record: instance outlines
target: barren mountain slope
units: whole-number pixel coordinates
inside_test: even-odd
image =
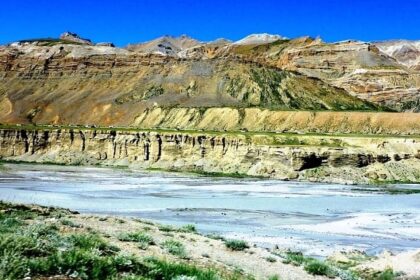
[[[113,47],[109,44],[91,45],[69,40],[67,36],[60,39],[46,39],[28,40],[0,47],[0,122],[15,123],[31,123],[133,125],[146,110],[154,108],[197,108],[220,107],[256,107],[274,110],[335,110],[378,111],[386,109],[415,111],[419,109],[419,93],[420,75],[416,68],[409,67],[387,52],[383,47],[361,42],[349,41],[330,44],[307,37],[290,40],[275,35],[255,34],[235,43],[225,40],[203,43],[186,36],[176,37],[165,36],[143,44],[132,45],[125,49]]]
[[[0,75],[2,82],[0,86],[1,105],[0,121],[12,123],[60,123],[119,124],[130,125],[145,109],[155,107],[199,107],[259,107],[276,109],[325,110],[376,110],[378,107],[350,95],[344,90],[330,85],[319,79],[271,66],[223,57],[208,59],[184,59],[171,56],[155,54],[142,54],[121,49],[104,46],[90,46],[59,43],[51,46],[40,46],[36,44],[28,43],[3,47],[0,51],[1,70]]]

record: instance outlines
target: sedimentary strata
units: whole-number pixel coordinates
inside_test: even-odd
[[[50,162],[62,164],[73,164],[127,166],[134,168],[155,168],[167,170],[188,171],[207,173],[258,176],[283,179],[345,183],[416,182],[420,182],[420,139],[403,137],[364,137],[314,136],[277,134],[231,133],[203,133],[132,131],[98,130],[92,129],[53,129],[49,130],[3,129],[0,133],[0,155],[3,160],[14,160],[32,162]]]

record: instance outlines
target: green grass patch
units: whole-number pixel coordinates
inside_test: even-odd
[[[80,228],[81,226],[81,225],[74,222],[68,219],[63,219],[60,221],[62,225],[74,228]]]
[[[389,268],[380,273],[377,277],[378,280],[391,280],[395,279],[396,275],[397,276],[391,268]]]
[[[178,241],[173,239],[168,239],[170,240],[167,240],[162,243],[162,247],[169,253],[183,259],[188,259],[188,255],[187,255],[185,247],[182,243]]]
[[[210,269],[201,269],[191,265],[180,263],[172,263],[159,260],[155,258],[150,258],[145,262],[153,268],[150,279],[189,279],[205,280],[234,279],[244,279],[239,277],[238,278],[234,277],[226,276],[221,277],[214,270]]]
[[[224,243],[226,247],[234,251],[244,251],[244,250],[249,248],[249,246],[247,242],[243,240],[229,239],[227,240],[225,240]]]
[[[308,259],[307,257],[306,257],[300,252],[287,251],[282,255],[280,255],[284,258],[283,263],[288,264],[292,264],[296,266],[299,266],[305,263]]]
[[[196,226],[192,224],[188,224],[183,226],[178,229],[179,232],[196,233],[197,231]]]
[[[159,225],[158,228],[160,231],[168,233],[178,232],[185,233],[197,233],[197,230],[194,224],[188,224],[181,227],[176,227],[169,225]]]
[[[333,278],[337,277],[343,280],[360,280],[360,277],[353,271],[349,270],[349,267],[343,266],[339,266],[338,264],[328,261],[318,260],[314,258],[305,256],[300,252],[290,251],[285,251],[287,252],[275,253],[274,254],[282,258],[283,258],[283,263],[287,264],[291,264],[297,266],[302,266],[309,273],[313,275],[321,275]]]
[[[322,262],[317,260],[313,260],[308,262],[304,265],[304,270],[313,275],[323,275],[327,276],[332,277],[332,278],[336,276],[332,270],[329,265],[324,262]]]
[[[166,232],[173,232],[178,230],[174,227],[169,225],[161,225],[159,226],[158,227],[159,231]]]
[[[148,248],[149,245],[154,245],[155,243],[153,239],[150,235],[143,232],[132,232],[130,233],[123,233],[118,236],[118,239],[121,241],[131,242],[135,242],[139,243],[139,248],[144,250]]]

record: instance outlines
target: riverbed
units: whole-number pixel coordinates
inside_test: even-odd
[[[0,200],[63,207],[86,213],[140,217],[167,224],[179,225],[194,224],[200,232],[207,234],[217,234],[230,238],[240,238],[259,245],[269,247],[277,246],[301,251],[313,256],[326,256],[338,251],[359,249],[373,255],[385,250],[396,252],[420,249],[420,194],[393,194],[382,191],[366,191],[366,187],[358,187],[346,185],[292,182],[259,179],[215,178],[189,174],[109,168],[24,164],[3,164],[0,168]],[[420,189],[420,185],[401,186],[405,188]]]

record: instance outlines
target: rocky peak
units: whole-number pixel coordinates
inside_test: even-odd
[[[134,51],[144,53],[151,53],[163,55],[176,56],[179,52],[187,49],[202,44],[197,40],[192,38],[186,35],[182,35],[178,37],[176,37],[165,35],[165,36],[143,43],[131,45],[128,46],[128,49]]]
[[[63,40],[70,41],[76,43],[87,45],[93,45],[93,43],[91,41],[91,40],[80,37],[78,34],[71,32],[65,32],[60,35],[60,39]]]

